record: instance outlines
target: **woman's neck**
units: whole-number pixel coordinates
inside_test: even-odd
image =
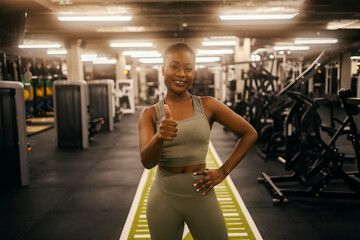
[[[170,92],[167,93],[165,97],[165,101],[168,102],[173,102],[182,101],[187,99],[191,96],[190,95],[187,91],[180,94],[177,94]]]

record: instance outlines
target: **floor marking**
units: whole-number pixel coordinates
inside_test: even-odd
[[[230,237],[237,236],[248,236],[248,233],[228,233],[229,238]]]
[[[239,239],[244,240],[249,239],[254,240],[263,240],[247,209],[229,175],[224,181],[214,188],[219,204],[222,209],[224,218],[228,231],[229,240]],[[148,170],[144,170],[143,174],[141,178],[132,204],[122,232],[120,236],[119,240],[136,239],[150,239],[150,236],[146,218],[146,208],[150,189],[156,172],[155,168]],[[207,168],[218,168],[223,164],[210,141],[209,147],[209,151],[207,155]],[[193,240],[188,228],[185,223],[183,236],[183,240]]]
[[[150,234],[136,234],[135,233],[134,238],[143,238],[150,239]]]

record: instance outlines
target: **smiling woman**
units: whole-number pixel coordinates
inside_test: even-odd
[[[165,52],[162,70],[167,91],[166,98],[151,107],[145,108],[142,112],[139,119],[139,127],[141,160],[144,167],[149,169],[159,165],[154,182],[150,190],[146,212],[151,238],[156,240],[163,239],[181,239],[184,231],[184,222],[186,222],[194,239],[208,239],[219,240],[228,239],[228,236],[223,215],[214,191],[214,187],[223,181],[230,172],[243,158],[257,139],[257,134],[250,124],[217,100],[210,97],[199,97],[191,95],[188,91],[194,79],[196,59],[194,52],[187,44],[179,43],[169,47]],[[206,155],[208,150],[211,127],[215,121],[225,126],[241,137],[229,159],[219,169],[206,169]]]

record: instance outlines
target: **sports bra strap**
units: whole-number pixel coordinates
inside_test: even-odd
[[[190,95],[192,98],[193,105],[194,109],[194,113],[192,117],[190,118],[196,117],[204,113],[203,106],[200,97],[194,96],[195,95]],[[155,105],[155,108],[157,121],[161,121],[165,116],[164,107],[165,101],[164,99],[159,102],[159,108],[157,110]]]

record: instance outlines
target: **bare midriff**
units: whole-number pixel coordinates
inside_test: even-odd
[[[204,164],[199,164],[195,165],[188,166],[172,167],[167,167],[159,165],[161,168],[167,171],[174,173],[187,173],[196,172],[194,171],[198,170],[202,168],[205,168],[206,165]]]

